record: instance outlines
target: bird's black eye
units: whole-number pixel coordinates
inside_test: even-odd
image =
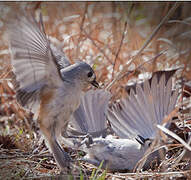
[[[91,77],[93,74],[94,73],[90,71],[87,75],[89,77]]]

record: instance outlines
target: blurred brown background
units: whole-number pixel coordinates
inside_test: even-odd
[[[35,149],[37,138],[35,132],[31,131],[32,123],[25,120],[30,118],[30,113],[22,109],[16,102],[14,89],[11,83],[10,74],[11,76],[10,55],[8,47],[8,39],[6,35],[6,22],[9,18],[13,18],[15,13],[18,13],[24,9],[33,14],[38,20],[40,11],[43,16],[43,21],[45,25],[45,31],[52,43],[61,47],[72,63],[81,58],[92,65],[96,73],[98,81],[104,89],[125,67],[126,75],[110,87],[115,100],[125,95],[124,88],[126,84],[142,78],[148,74],[160,70],[173,69],[179,67],[185,68],[180,75],[187,81],[191,80],[191,2],[179,2],[176,9],[150,41],[148,46],[142,51],[140,56],[132,60],[151,34],[168,12],[174,6],[175,2],[0,2],[0,97],[0,131],[4,134],[10,134],[14,136],[14,142],[12,147],[11,145],[12,141],[8,136],[4,137],[0,135],[0,140],[5,146],[9,144],[12,149],[14,145],[17,149],[26,150]],[[51,172],[36,166],[34,168],[42,173]],[[12,164],[15,169],[15,167],[12,163],[5,172],[9,172]],[[52,170],[52,166],[46,164],[46,168]],[[29,167],[24,164],[25,168]],[[128,74],[134,71],[134,73]]]
[[[17,13],[22,9],[33,12],[38,17],[39,12],[42,12],[43,18],[45,25],[46,32],[52,42],[60,46],[72,62],[79,59],[83,59],[93,65],[98,77],[98,81],[103,83],[104,87],[116,76],[117,72],[121,71],[126,63],[128,65],[127,71],[132,71],[139,65],[148,60],[153,58],[165,49],[166,51],[155,60],[149,63],[145,63],[140,72],[153,72],[157,70],[163,70],[169,68],[174,68],[180,65],[184,64],[185,70],[183,76],[190,80],[189,74],[191,73],[190,66],[190,38],[191,14],[190,10],[191,6],[190,2],[179,3],[178,7],[167,22],[163,25],[159,31],[144,50],[139,58],[137,58],[131,62],[132,57],[135,56],[138,51],[154,29],[160,22],[174,4],[174,2],[147,2],[143,3],[125,2],[21,2],[8,3],[0,2],[0,27],[1,31],[0,52],[0,64],[1,70],[4,71],[10,60],[7,43],[5,21],[10,18],[12,14]],[[116,90],[128,81],[124,78],[112,87]]]

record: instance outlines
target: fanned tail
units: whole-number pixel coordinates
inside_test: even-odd
[[[175,107],[178,95],[178,90],[173,92],[172,87],[172,77],[176,70],[171,71],[163,71],[155,72],[150,80],[147,80],[141,84],[136,84],[130,91],[128,98],[122,99],[120,103],[115,105],[109,110],[108,114],[108,118],[115,133],[122,138],[136,138],[137,136],[141,136],[146,139],[149,138],[153,138],[156,134],[157,130],[156,128],[156,124],[160,124],[167,115],[172,112]]]

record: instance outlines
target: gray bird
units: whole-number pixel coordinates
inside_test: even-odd
[[[141,84],[137,84],[133,87],[130,88],[129,95],[127,98],[121,100],[119,103],[115,104],[110,108],[108,108],[108,103],[110,95],[106,92],[97,90],[93,93],[86,93],[85,97],[76,114],[76,111],[73,117],[76,122],[72,124],[74,129],[79,132],[83,132],[89,134],[85,141],[79,145],[81,149],[87,153],[81,160],[91,163],[97,166],[104,160],[103,166],[102,167],[112,171],[127,170],[133,170],[138,162],[144,155],[149,148],[151,143],[156,136],[158,131],[156,125],[162,123],[163,119],[173,111],[175,107],[178,95],[178,90],[174,91],[172,89],[172,76],[175,71],[168,71],[166,72],[156,72],[150,80],[147,80]],[[117,138],[111,133],[105,137],[102,134],[103,130],[107,128],[106,122],[108,119],[114,132],[119,138]],[[158,156],[158,153],[152,153],[145,163],[144,167],[147,168],[155,156]],[[90,99],[94,99],[94,101],[89,101]],[[101,104],[105,104],[104,108]],[[96,135],[94,137],[92,132]],[[89,107],[87,111],[87,106]],[[100,133],[95,133],[95,131]]]
[[[18,101],[24,106],[36,112],[38,111],[38,121],[41,131],[45,137],[56,161],[61,170],[67,167],[69,168],[71,159],[58,142],[57,140],[63,130],[66,131],[70,117],[80,104],[81,94],[82,96],[82,90],[91,84],[98,88],[95,74],[92,68],[86,63],[81,61],[74,64],[71,64],[63,52],[50,43],[45,33],[41,17],[39,25],[33,16],[24,14],[17,14],[8,24],[8,31],[11,53],[11,61],[16,78],[17,90],[16,88]]]

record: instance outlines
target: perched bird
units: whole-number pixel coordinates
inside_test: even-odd
[[[162,123],[163,119],[173,111],[175,107],[178,95],[178,90],[174,91],[172,89],[172,76],[176,71],[165,71],[163,72],[156,72],[151,79],[147,80],[141,84],[137,84],[133,87],[130,88],[129,95],[127,98],[123,99],[117,104],[113,104],[111,108],[108,107],[108,102],[111,95],[107,92],[97,90],[93,93],[86,93],[83,102],[73,116],[75,123],[72,123],[74,129],[78,132],[89,134],[83,143],[79,143],[80,148],[87,153],[81,160],[91,163],[97,166],[104,160],[103,166],[102,167],[112,171],[129,170],[133,170],[138,162],[149,148],[158,131],[156,125]],[[108,127],[106,126],[107,118],[110,123],[113,131],[119,138],[117,138],[110,132],[105,133],[106,137],[100,133]],[[150,155],[145,163],[144,167],[147,168],[151,162],[158,154],[157,152]],[[94,101],[90,101],[90,99],[94,99]],[[73,144],[75,145],[75,140]]]
[[[57,138],[61,135],[61,131],[66,131],[70,117],[80,104],[81,94],[82,96],[82,90],[91,84],[98,88],[95,74],[92,68],[86,63],[81,61],[74,64],[71,64],[63,52],[52,44],[50,42],[47,36],[46,36],[41,17],[39,25],[32,15],[24,14],[17,14],[8,24],[8,31],[11,53],[11,62],[13,67],[13,71],[16,75],[17,89],[16,88],[18,101],[24,106],[31,109],[33,111],[38,111],[38,121],[40,128],[46,139],[56,161],[59,167],[63,169],[70,166],[70,157],[64,150],[58,142]]]

